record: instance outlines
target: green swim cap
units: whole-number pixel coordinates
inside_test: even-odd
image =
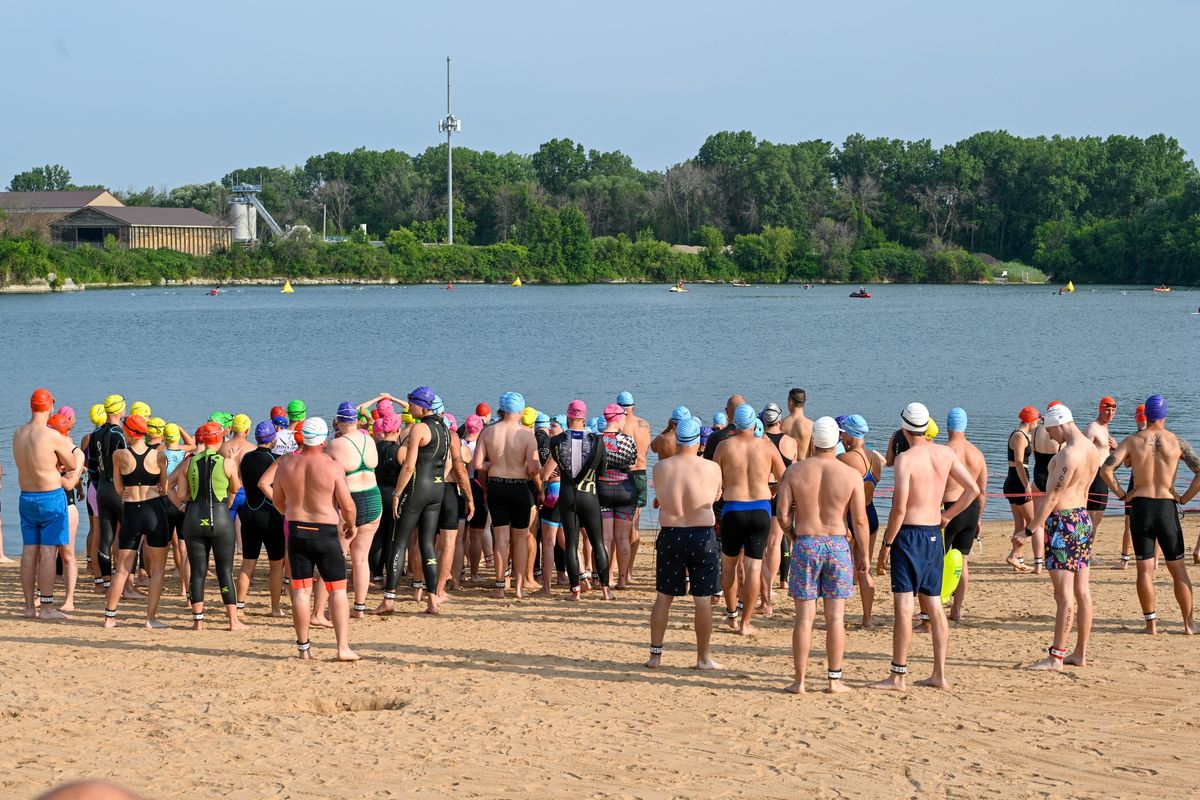
[[[210,421],[218,423],[223,428],[227,428],[231,426],[234,418],[231,413],[218,411],[213,413],[210,417]]]
[[[296,399],[289,402],[287,406],[288,419],[293,422],[303,420],[306,416],[307,409],[305,403],[301,400]]]

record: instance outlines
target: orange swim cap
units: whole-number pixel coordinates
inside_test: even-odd
[[[49,391],[44,388],[38,388],[33,393],[30,400],[30,406],[32,411],[36,413],[44,412],[52,410],[54,405],[54,398]]]
[[[66,417],[60,414],[55,414],[50,417],[48,421],[47,426],[65,436],[69,435],[70,430],[72,426],[72,421]]]
[[[1040,418],[1040,413],[1036,407],[1030,406],[1025,406],[1019,413],[1019,419],[1025,423],[1032,423]]]
[[[1135,412],[1135,422],[1145,422],[1147,421],[1145,405],[1144,403],[1137,406]]]
[[[1058,400],[1053,400],[1048,404],[1047,409],[1051,408],[1057,405],[1063,405],[1062,401]]]
[[[218,422],[209,421],[202,425],[196,430],[195,437],[197,443],[205,445],[219,444],[224,437],[224,432],[222,427]]]
[[[123,423],[123,427],[125,432],[134,438],[140,438],[146,435],[148,427],[145,418],[139,415],[131,415],[126,417]]]
[[[1109,396],[1106,396],[1101,398],[1099,402],[1099,408],[1103,409],[1106,407],[1110,407],[1114,409],[1117,407],[1117,403],[1115,399]]]

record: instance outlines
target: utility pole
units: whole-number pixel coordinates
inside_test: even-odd
[[[453,233],[453,188],[452,165],[452,133],[461,132],[461,120],[453,116],[451,110],[450,57],[447,57],[447,112],[446,117],[438,122],[438,132],[445,132],[447,136],[448,155],[447,180],[448,203],[447,210],[448,234],[448,242],[451,246],[454,242]]]

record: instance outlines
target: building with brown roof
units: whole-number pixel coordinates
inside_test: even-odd
[[[87,206],[65,216],[50,225],[51,241],[71,247],[87,246],[102,247],[107,237],[112,236],[123,249],[145,248],[150,249],[166,248],[194,255],[206,255],[218,248],[232,247],[232,226],[195,209],[150,207],[109,207]]]
[[[106,190],[87,190],[24,192],[0,192],[0,231],[14,233],[34,230],[43,235],[48,234],[50,224],[82,208],[91,206],[112,207],[122,207],[122,202]]]

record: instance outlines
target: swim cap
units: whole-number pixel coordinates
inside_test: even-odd
[[[31,410],[36,413],[45,412],[52,410],[54,405],[54,399],[50,392],[43,388],[38,388],[32,394],[30,401]]]
[[[754,436],[757,438],[762,438],[765,430],[764,426],[761,420],[756,418],[754,424]]]
[[[142,401],[135,401],[129,408],[129,413],[132,415],[137,415],[148,419],[151,415],[151,409],[149,405]]]
[[[255,429],[255,438],[258,444],[264,444],[272,442],[276,439],[277,431],[274,425],[271,421],[265,421],[258,423]]]
[[[249,431],[251,424],[250,418],[244,414],[236,414],[231,421],[231,427],[233,431],[241,433]]]
[[[289,419],[285,416],[272,416],[271,422],[278,428],[285,428],[289,427]]]
[[[836,424],[838,425],[839,431],[843,431],[845,422],[849,415],[837,415],[834,419]]]
[[[782,413],[780,407],[776,404],[772,402],[765,405],[760,416],[765,426],[772,425],[779,421]]]
[[[828,416],[822,416],[814,422],[812,430],[812,441],[815,448],[823,450],[834,449],[839,439],[839,428],[835,419]]]
[[[697,444],[701,436],[701,426],[698,420],[690,416],[679,421],[676,427],[675,434],[676,442],[681,445],[686,446]]]
[[[734,425],[739,430],[748,430],[753,428],[756,417],[754,408],[745,402],[737,407],[734,416]]]
[[[358,410],[352,402],[347,401],[343,401],[338,406],[335,417],[336,421],[344,423],[356,422],[358,415]]]
[[[122,395],[116,394],[112,394],[105,398],[103,405],[105,413],[109,415],[119,415],[123,413],[125,409],[125,401]]]
[[[700,432],[700,443],[702,446],[705,445],[709,437],[713,431],[713,427],[705,425],[701,427]]]
[[[625,408],[618,404],[606,404],[603,413],[605,421],[610,421],[623,418],[625,415]]]
[[[395,414],[395,410],[393,402],[390,399],[384,398],[377,403],[375,409],[378,413],[380,417],[389,414]]]
[[[551,419],[549,416],[543,413],[537,413],[535,423],[535,429],[547,429],[550,427]]]
[[[691,411],[685,406],[679,405],[672,411],[671,420],[678,423],[685,419],[691,418]]]
[[[869,431],[869,428],[865,418],[857,414],[852,414],[846,417],[841,427],[842,431],[853,438],[862,440]]]
[[[272,407],[268,416],[272,420],[277,417],[284,417],[286,420],[286,409],[282,406],[276,406]]]
[[[1053,400],[1047,405],[1047,409],[1057,405],[1061,405],[1063,401],[1057,400]]]
[[[577,399],[572,401],[568,404],[566,416],[569,419],[586,419],[587,415],[587,407],[584,401]]]
[[[476,405],[475,414],[486,420],[492,415],[492,409],[488,404],[482,402]]]
[[[103,424],[106,420],[106,413],[103,404],[93,404],[89,410],[89,419],[93,424],[98,426]]]
[[[162,437],[166,423],[165,420],[159,417],[153,417],[147,420],[147,434],[153,437]]]
[[[595,429],[597,433],[604,433],[607,428],[607,420],[603,417],[595,417]]]
[[[535,408],[526,406],[521,412],[520,422],[523,426],[531,428],[535,426],[539,414]]]
[[[163,427],[163,437],[165,442],[173,444],[181,440],[181,431],[178,425],[174,423],[169,423]]]
[[[932,441],[936,438],[940,431],[934,420],[930,419],[925,434],[925,438],[930,441]]]
[[[566,429],[567,425],[567,417],[562,414],[551,417],[551,424],[557,424],[561,429]]]
[[[407,411],[404,411],[400,416],[402,423],[407,426],[411,426],[416,423],[416,419]]]
[[[948,412],[947,419],[947,429],[952,432],[963,432],[967,429],[968,420],[967,413],[960,407],[954,407]]]
[[[221,443],[223,436],[222,427],[218,422],[208,421],[199,427],[195,433],[195,439],[197,443],[204,445],[213,445]]]
[[[503,413],[515,413],[520,414],[526,406],[524,398],[520,393],[510,391],[502,394],[499,399],[499,410]]]
[[[69,435],[71,427],[71,421],[60,413],[56,413],[48,418],[47,426],[65,436]]]
[[[426,410],[430,410],[433,406],[436,395],[428,386],[420,386],[409,393],[407,397],[409,403]]]
[[[209,421],[215,422],[223,428],[230,428],[233,422],[233,415],[227,412],[218,411],[212,414]]]
[[[929,425],[930,421],[928,410],[924,405],[918,402],[914,402],[907,405],[901,415],[902,421],[902,426],[904,430],[915,433],[925,433]]]
[[[484,420],[479,414],[472,414],[467,417],[465,424],[466,431],[469,433],[477,433],[483,429],[484,425]]]
[[[294,422],[303,420],[307,413],[307,407],[303,400],[296,399],[289,402],[286,409],[288,418],[290,422]]]
[[[1038,409],[1033,406],[1025,406],[1019,413],[1019,418],[1021,422],[1027,423],[1031,423],[1039,419],[1041,415]]]
[[[628,391],[621,391],[618,395],[616,401],[617,404],[623,407],[630,407],[635,405],[634,398],[632,394]]]
[[[1069,408],[1060,402],[1050,407],[1044,416],[1046,428],[1060,426],[1073,421],[1073,415]]]
[[[304,422],[300,430],[303,444],[308,447],[314,447],[322,445],[326,440],[328,436],[328,427],[326,422],[320,417],[309,417]]]
[[[1145,408],[1146,408],[1145,403],[1138,405],[1135,411],[1135,422],[1141,422],[1143,423],[1147,421],[1146,417]]]
[[[1167,418],[1168,410],[1167,402],[1163,396],[1156,394],[1147,398],[1145,404],[1145,416],[1148,422],[1158,421]]]
[[[728,425],[728,418],[724,412],[719,412],[713,415],[712,422],[712,426],[723,426]]]
[[[443,420],[445,424],[448,429],[453,430],[457,428],[457,420],[455,416],[451,413],[447,413],[443,415]]]
[[[444,415],[445,411],[444,403],[440,397],[441,396],[435,394],[430,410],[434,412],[435,414]]]
[[[139,438],[146,435],[147,429],[146,419],[139,415],[129,415],[124,419],[123,424],[124,431],[132,437]]]
[[[393,433],[401,429],[401,419],[398,415],[394,414],[382,414],[375,423],[375,430],[383,434]]]
[[[1099,403],[1099,408],[1102,410],[1107,407],[1116,408],[1117,406],[1115,399],[1109,396],[1104,396],[1106,397],[1102,397]]]

